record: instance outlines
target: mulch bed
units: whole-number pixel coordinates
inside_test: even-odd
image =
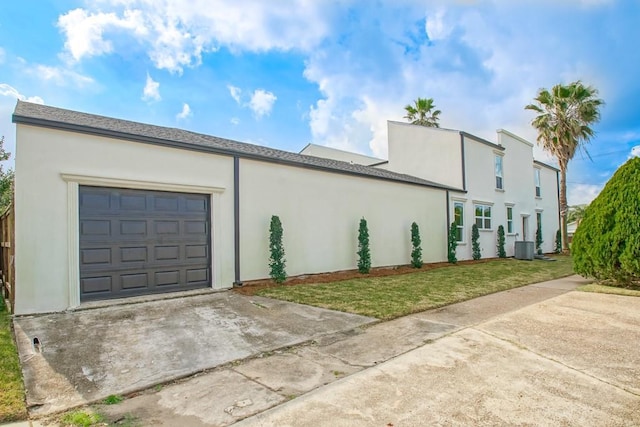
[[[243,286],[234,288],[234,291],[244,295],[254,295],[259,291],[266,288],[285,286],[294,286],[302,284],[317,284],[341,281],[359,278],[378,277],[407,274],[427,271],[439,268],[452,267],[459,265],[465,265],[481,263],[497,260],[499,258],[486,258],[488,259],[458,261],[457,265],[446,262],[432,263],[425,263],[421,269],[416,269],[408,265],[372,268],[369,274],[365,274],[359,273],[357,269],[315,274],[309,274],[291,277],[281,284],[274,283],[271,279],[267,279],[248,281],[244,282]]]

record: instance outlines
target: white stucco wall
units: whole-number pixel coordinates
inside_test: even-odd
[[[475,221],[475,204],[491,205],[492,215],[492,228],[488,230],[481,230],[479,240],[483,258],[493,257],[497,256],[497,230],[499,225],[504,225],[506,236],[505,248],[508,256],[513,256],[515,241],[523,239],[523,227],[526,227],[527,240],[535,242],[536,214],[542,212],[543,252],[552,252],[554,248],[555,236],[558,225],[557,183],[554,170],[534,165],[532,144],[525,140],[502,129],[498,133],[498,144],[504,147],[503,151],[465,136],[466,181],[467,195],[451,193],[450,209],[451,221],[454,217],[454,205],[455,201],[464,203],[464,242],[458,245],[457,254],[458,259],[472,259],[471,236],[471,228]],[[503,155],[503,190],[496,189],[495,174],[495,155]],[[535,166],[541,169],[541,198],[535,197],[534,171]],[[513,233],[507,233],[507,207],[513,207]]]
[[[462,170],[460,140],[460,132],[450,130],[413,125],[406,123],[388,121],[388,152],[389,162],[385,169],[407,174],[456,188],[462,188]]]
[[[217,261],[212,272],[215,287],[230,287],[233,282],[234,261],[233,252],[233,158],[183,150],[17,124],[16,178],[15,182],[16,246],[15,264],[16,274],[16,303],[15,310],[17,314],[66,310],[74,299],[69,286],[75,256],[70,249],[74,247],[74,229],[79,225],[69,223],[75,208],[69,195],[75,185],[63,179],[62,174],[93,177],[116,180],[123,187],[134,184],[137,188],[164,189],[174,191],[181,186],[192,189],[196,187],[215,187],[220,190],[212,204],[212,233],[216,244],[213,249]]]
[[[423,258],[426,263],[446,260],[446,193],[442,190],[326,172],[240,159],[241,251],[242,281],[268,277],[268,242],[270,217],[277,214],[282,221],[288,274],[293,275],[357,268],[357,231],[360,218],[365,217],[368,223],[373,266],[408,264],[410,260],[410,225],[415,220],[420,227],[423,244]]]

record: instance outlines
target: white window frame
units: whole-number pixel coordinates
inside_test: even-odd
[[[496,190],[504,191],[504,175],[503,154],[495,154],[494,162],[494,166],[495,180]]]
[[[478,225],[478,220],[480,220],[480,226],[477,226],[479,230],[492,230],[492,210],[493,206],[489,204],[479,203],[474,203],[474,220],[475,218],[474,224]],[[480,216],[476,215],[479,208],[482,211]],[[488,228],[487,225],[487,220],[488,222]]]
[[[513,206],[511,205],[507,205],[506,208],[506,220],[507,228],[506,233],[511,235],[515,233],[513,225]],[[511,216],[511,218],[508,217]]]
[[[465,242],[464,223],[464,217],[465,205],[463,201],[454,201],[454,207],[453,211],[454,215],[454,222],[456,222],[458,233],[456,240],[460,244]],[[456,216],[456,207],[461,207],[460,224],[458,224]]]
[[[541,198],[541,169],[539,168],[534,168],[534,173],[535,193],[535,197],[537,198]]]

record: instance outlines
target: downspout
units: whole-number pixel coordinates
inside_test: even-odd
[[[447,238],[446,243],[446,249],[445,254],[446,252],[448,257],[449,249],[450,225],[451,224],[450,217],[450,194],[449,190],[446,190],[446,219],[447,223],[446,230],[447,230],[446,234]]]
[[[461,166],[462,186],[464,191],[466,191],[466,172],[465,151],[464,136],[463,132],[460,132],[461,162]]]
[[[240,257],[240,183],[240,161],[239,156],[234,156],[234,248],[235,270],[235,279],[233,285],[235,287],[239,287],[243,285],[241,280]]]

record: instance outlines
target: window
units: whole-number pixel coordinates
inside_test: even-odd
[[[495,158],[495,169],[496,185],[496,189],[498,189],[502,190],[503,188],[503,167],[502,156],[500,155],[496,155]]]
[[[479,229],[484,230],[491,230],[491,206],[485,205],[475,205],[475,223]]]
[[[506,207],[507,213],[507,233],[509,234],[513,234],[513,207],[509,206]]]
[[[534,169],[535,185],[535,196],[537,197],[541,197],[541,188],[540,181],[541,183],[540,174],[540,169],[535,168],[537,169]]]
[[[454,202],[454,221],[457,227],[456,241],[463,242],[464,238],[464,204],[461,202]]]
[[[542,222],[541,224],[542,218],[542,214],[541,212],[537,212],[536,215],[537,226],[537,230],[541,230],[542,226]]]

